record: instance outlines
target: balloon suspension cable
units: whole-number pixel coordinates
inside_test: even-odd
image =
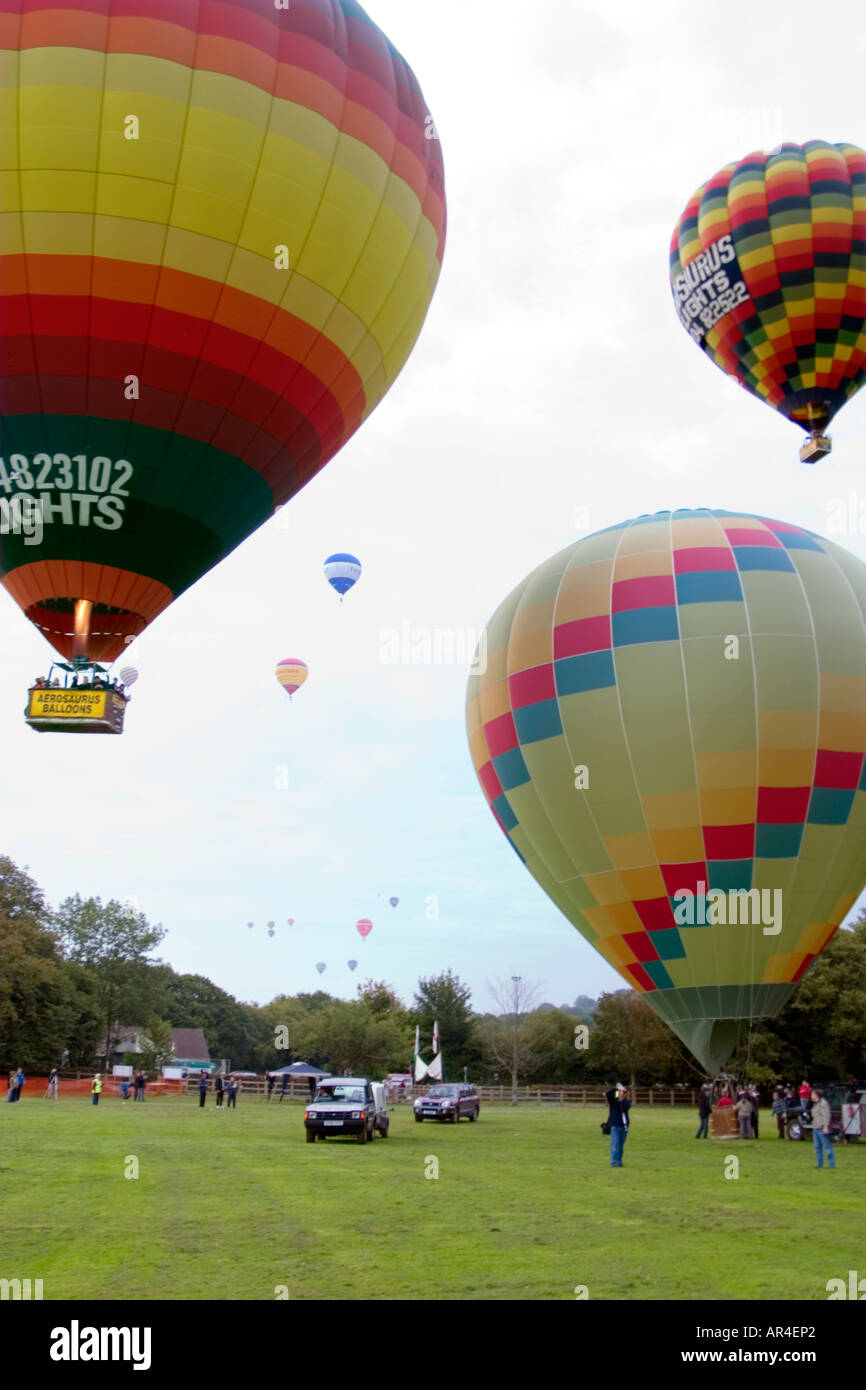
[[[72,649],[72,657],[74,662],[87,661],[90,632],[90,624],[92,609],[92,601],[80,599],[75,602],[74,613],[74,631]]]

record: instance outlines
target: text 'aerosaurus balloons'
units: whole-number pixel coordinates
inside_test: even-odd
[[[725,373],[735,376],[747,390],[813,435],[800,454],[807,463],[830,451],[829,441],[820,437],[834,416],[866,380],[866,152],[856,146],[813,140],[804,145],[784,144],[770,154],[753,153],[719,171],[692,195],[674,231],[670,251],[670,276],[677,314],[692,338]]]
[[[735,1046],[742,1021],[777,1013],[849,911],[866,879],[866,566],[843,549],[797,526],[735,512],[694,510],[644,516],[583,539],[551,558],[520,583],[487,624],[487,671],[469,678],[467,718],[472,758],[486,798],[513,848],[556,905],[711,1071],[723,1064]]]
[[[415,74],[355,0],[232,0],[228,4],[184,0],[29,0],[0,14],[0,42],[5,46],[6,237],[3,261],[1,498],[39,500],[44,534],[37,551],[19,534],[0,535],[0,575],[8,592],[59,653],[73,655],[74,612],[89,615],[75,653],[106,661],[303,487],[350,438],[394,383],[418,336],[438,280],[444,247],[446,215],[441,147]]]

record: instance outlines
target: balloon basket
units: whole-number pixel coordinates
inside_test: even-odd
[[[712,1138],[739,1138],[739,1119],[733,1106],[713,1109],[710,1116],[710,1134]]]

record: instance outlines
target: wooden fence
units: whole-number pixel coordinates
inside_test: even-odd
[[[604,1105],[604,1086],[521,1086],[513,1097],[510,1085],[480,1086],[475,1087],[481,1100],[489,1104],[508,1105],[515,1099],[518,1104],[549,1105]],[[631,1096],[636,1105],[696,1106],[698,1092],[695,1087],[637,1087]],[[282,1092],[280,1078],[272,1091],[270,1104],[279,1103],[281,1098],[292,1101],[307,1101],[310,1097],[307,1078],[291,1076],[286,1092]],[[60,1094],[89,1093],[93,1072],[61,1072],[60,1081]],[[239,1096],[264,1100],[268,1097],[265,1077],[239,1077]],[[184,1083],[148,1082],[146,1096],[183,1093]],[[46,1077],[30,1077],[23,1093],[28,1098],[43,1094],[47,1081]],[[104,1094],[116,1094],[119,1079],[103,1076]],[[198,1077],[190,1074],[186,1081],[186,1094],[198,1094]],[[406,1099],[406,1103],[426,1093],[428,1086],[417,1086]],[[214,1090],[212,1078],[208,1090],[209,1101],[213,1096]],[[394,1103],[396,1098],[391,1096],[388,1103]]]

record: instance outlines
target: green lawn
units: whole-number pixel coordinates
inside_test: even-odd
[[[621,1170],[611,1170],[599,1123],[605,1112],[594,1108],[485,1108],[477,1124],[415,1124],[407,1108],[392,1115],[391,1137],[363,1147],[346,1139],[306,1145],[300,1106],[242,1098],[237,1111],[200,1110],[194,1098],[150,1100],[141,1105],[104,1096],[98,1109],[81,1099],[0,1104],[0,1277],[43,1278],[45,1299],[274,1299],[276,1286],[287,1285],[291,1299],[574,1299],[575,1285],[587,1285],[590,1299],[826,1299],[826,1280],[866,1268],[863,1203],[866,1144],[837,1146],[837,1172],[816,1171],[811,1143],[779,1142],[763,1114],[761,1141],[693,1140],[697,1120],[690,1110],[637,1109]],[[740,1178],[724,1179],[725,1156],[740,1157]],[[124,1178],[129,1155],[138,1158],[139,1179]],[[424,1178],[429,1155],[438,1158],[439,1178]]]

